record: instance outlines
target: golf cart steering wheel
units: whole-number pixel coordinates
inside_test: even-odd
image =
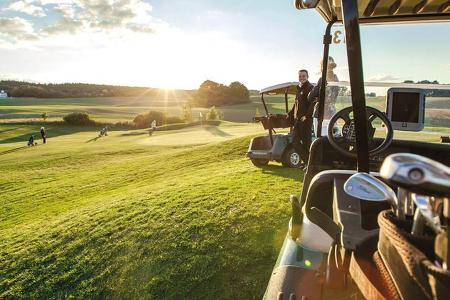
[[[351,114],[353,110],[352,107],[347,107],[333,115],[328,126],[328,139],[331,145],[338,151],[347,157],[356,158],[356,137],[354,120]],[[368,120],[367,122],[368,136],[369,156],[378,154],[386,150],[393,140],[393,128],[388,118],[383,112],[371,107],[366,107],[366,113]],[[374,126],[374,120],[378,118],[383,123],[386,131],[386,136],[380,144],[376,143],[374,137],[376,130]],[[339,127],[338,120],[342,120],[345,122],[336,134],[336,127]]]

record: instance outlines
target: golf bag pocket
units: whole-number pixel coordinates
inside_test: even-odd
[[[380,213],[378,219],[380,230],[378,245],[378,251],[395,284],[402,299],[447,299],[450,294],[450,273],[432,263],[435,260],[434,247],[435,236],[431,234],[422,236],[413,236],[411,233],[412,221],[408,220],[398,220],[389,209]]]

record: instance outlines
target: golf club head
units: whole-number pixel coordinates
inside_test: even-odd
[[[381,177],[396,185],[397,185],[417,194],[431,196],[448,196],[450,193],[450,168],[442,164],[427,158],[418,155],[407,153],[400,153],[390,155],[385,159],[381,168],[380,173]]]
[[[415,220],[418,218],[423,218],[423,221],[431,227],[433,231],[437,233],[441,231],[441,224],[438,210],[442,203],[442,199],[437,199],[437,198],[420,195],[415,194],[411,194],[411,198],[412,198],[417,208],[416,213],[414,218],[413,229],[412,234],[421,234],[420,230],[415,228],[416,222],[420,223],[422,221]]]
[[[376,178],[372,175],[365,173],[356,173],[347,180],[344,185],[344,190],[347,194],[351,196],[362,200],[371,201],[377,202],[386,201],[392,205],[395,212],[397,208],[398,202],[395,192],[388,186],[383,182]]]

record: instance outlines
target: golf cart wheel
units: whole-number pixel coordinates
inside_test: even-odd
[[[283,156],[282,165],[286,167],[294,168],[298,168],[301,166],[302,162],[302,160],[300,154],[296,151],[294,147],[289,147],[285,152]]]
[[[259,159],[253,158],[255,159],[251,159],[251,161],[254,165],[258,167],[265,166],[269,163],[269,160],[265,159]]]

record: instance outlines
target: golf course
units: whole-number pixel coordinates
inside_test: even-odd
[[[301,192],[303,170],[282,168],[278,163],[262,168],[255,168],[245,156],[251,137],[265,134],[261,125],[250,122],[256,112],[265,113],[256,95],[249,104],[219,107],[226,119],[214,124],[187,124],[173,130],[158,130],[150,136],[148,129],[125,128],[112,126],[107,136],[99,137],[100,126],[70,126],[63,123],[61,117],[72,111],[88,112],[96,122],[131,121],[137,113],[158,109],[172,115],[180,115],[182,101],[128,98],[121,100],[113,98],[75,99],[42,99],[22,98],[3,100],[0,106],[1,121],[0,128],[0,298],[74,298],[257,299],[262,297],[287,229],[290,212],[289,194]],[[439,142],[439,136],[448,130],[437,123],[426,127],[428,131],[420,134],[424,140]],[[27,138],[32,134],[38,137],[41,126],[45,126],[48,138],[46,145],[38,138],[36,147],[26,147]],[[282,97],[268,97],[268,105],[272,111],[280,113],[284,109]],[[45,111],[50,115],[46,123],[38,117]],[[401,133],[395,137],[411,139],[411,134]],[[440,115],[448,113],[448,107],[440,107]],[[194,115],[207,109],[193,108]],[[445,102],[436,99],[434,106]]]
[[[2,170],[0,177],[1,198],[0,209],[0,298],[95,298],[99,297],[128,298],[238,298],[261,298],[285,233],[289,212],[288,193],[300,191],[302,172],[274,166],[256,170],[244,156],[251,135],[262,133],[261,126],[224,122],[219,126],[196,126],[180,130],[155,132],[151,137],[146,130],[110,131],[108,136],[99,138],[96,128],[73,128],[61,126],[48,126],[48,142],[44,145],[38,139],[38,146],[26,148],[22,135],[39,130],[39,125],[0,125],[0,163]]]

